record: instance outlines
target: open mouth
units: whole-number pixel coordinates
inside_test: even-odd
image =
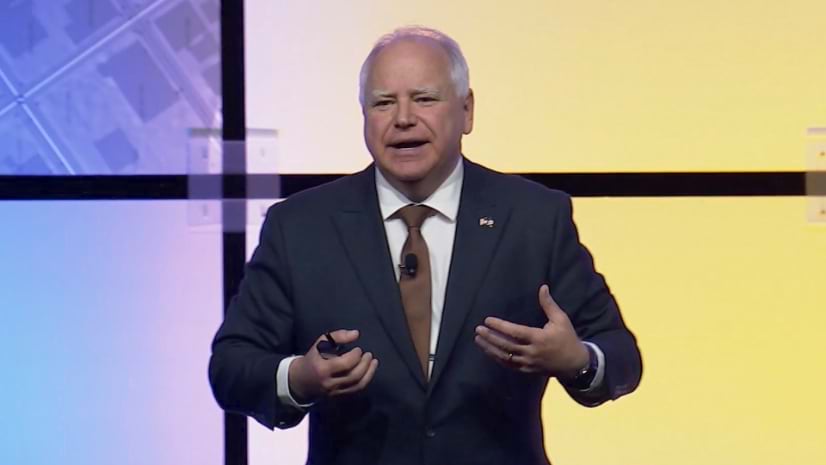
[[[420,147],[426,144],[428,142],[424,140],[412,140],[408,141],[404,141],[390,144],[388,145],[392,148],[399,149],[411,149]]]

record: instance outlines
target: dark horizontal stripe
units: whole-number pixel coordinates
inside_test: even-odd
[[[280,198],[279,182],[281,177],[277,175],[140,175],[118,176],[0,176],[0,200],[153,200],[245,198]]]
[[[826,195],[826,172],[708,172],[704,173],[514,173],[551,188],[562,190],[576,197],[672,197],[695,196],[787,196]],[[281,185],[285,197],[309,188],[324,184],[339,177],[339,175],[308,175],[282,175]]]
[[[0,176],[0,200],[87,200],[110,199],[126,200],[137,199],[178,199],[187,198],[188,192],[187,175],[136,175],[134,176]]]
[[[257,199],[287,197],[301,191],[327,183],[342,176],[331,174],[293,174],[289,175],[252,174],[248,175],[143,175],[121,176],[0,176],[0,200],[168,200],[193,198],[198,199]],[[666,197],[689,196],[806,196],[807,175],[811,186],[823,186],[826,173],[784,172],[725,172],[721,173],[524,173],[520,175],[549,187],[565,191],[576,197]],[[810,186],[809,194],[826,195],[822,187],[813,192]]]
[[[699,196],[799,196],[806,195],[806,172],[722,172],[720,173],[608,173],[524,174],[523,176],[546,186],[561,190],[579,197],[666,197]]]

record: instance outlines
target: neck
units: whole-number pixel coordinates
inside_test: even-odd
[[[446,178],[438,180],[424,180],[417,182],[405,182],[387,179],[391,185],[413,202],[420,203],[429,198],[444,181]]]

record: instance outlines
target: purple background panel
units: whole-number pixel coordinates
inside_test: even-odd
[[[189,225],[187,201],[118,202],[80,202],[0,202],[0,217],[6,220],[0,234],[0,309],[0,364],[3,368],[0,396],[4,401],[4,421],[0,423],[0,463],[85,465],[124,464],[223,464],[223,416],[212,397],[206,376],[210,341],[222,319],[221,233],[218,227]]]

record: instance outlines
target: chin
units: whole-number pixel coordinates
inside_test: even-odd
[[[396,161],[385,165],[385,173],[400,181],[408,183],[414,183],[425,179],[429,173],[433,171],[434,167],[431,163],[420,161],[413,162],[409,161]]]
[[[417,170],[405,170],[391,169],[387,174],[396,180],[400,181],[405,183],[412,184],[419,182],[423,180],[427,177],[427,171]]]

